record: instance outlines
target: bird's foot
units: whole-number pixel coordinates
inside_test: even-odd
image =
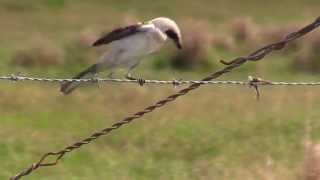
[[[124,77],[129,80],[133,80],[137,81],[140,86],[143,86],[145,84],[145,80],[141,78],[137,78],[133,77],[129,74],[128,74]]]
[[[99,81],[98,74],[94,74],[94,76],[90,78],[90,82],[94,83],[98,83]]]

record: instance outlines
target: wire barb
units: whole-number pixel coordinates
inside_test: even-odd
[[[71,152],[81,147],[86,144],[88,144],[100,137],[109,133],[117,129],[126,124],[130,123],[134,120],[143,117],[145,114],[150,113],[166,104],[175,100],[179,97],[185,95],[191,91],[196,89],[200,87],[204,83],[200,82],[196,82],[178,92],[171,95],[149,106],[142,110],[115,123],[110,127],[101,130],[92,134],[92,135],[61,150],[56,152],[51,152],[44,155],[38,162],[33,164],[25,170],[12,177],[11,180],[17,180],[24,176],[28,175],[40,167],[45,166],[53,166],[57,164],[66,154]],[[281,49],[288,43],[312,31],[317,28],[320,24],[320,16],[314,22],[308,25],[296,32],[292,33],[287,36],[282,40],[276,43],[271,44],[260,49],[252,53],[246,57],[241,57],[225,63],[227,66],[222,69],[217,71],[202,79],[201,81],[210,81],[219,77],[226,73],[228,73],[244,64],[248,61],[257,61],[261,59],[273,51]],[[56,156],[56,161],[52,163],[43,164],[42,162],[46,160],[50,156]],[[250,83],[256,83],[255,81]]]
[[[262,78],[252,77],[253,76],[248,76],[248,84],[249,86],[254,88],[256,92],[256,98],[259,102],[260,98],[260,94],[259,87],[257,86],[262,85],[272,85],[272,82],[270,81],[263,80]]]
[[[7,77],[11,78],[9,79],[13,81],[18,81],[19,79],[17,75],[13,74],[12,74]]]

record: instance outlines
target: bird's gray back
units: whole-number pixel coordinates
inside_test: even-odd
[[[113,42],[110,45],[110,51],[103,54],[99,61],[100,62],[109,66],[114,67],[130,68],[136,64],[145,56],[158,50],[162,46],[166,39],[166,36],[162,32],[157,29],[153,27],[146,26],[141,32],[135,34]]]

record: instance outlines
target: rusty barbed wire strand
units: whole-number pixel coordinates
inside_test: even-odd
[[[248,80],[244,81],[234,80],[213,80],[209,81],[189,80],[144,80],[144,84],[168,85],[172,85],[176,86],[185,85],[196,84],[198,83],[204,85],[247,85],[251,86],[255,85],[262,86],[260,85],[267,86],[320,86],[320,81],[301,81],[297,82],[279,81],[275,81],[265,80],[261,78],[258,78],[250,76],[249,75]],[[95,83],[130,83],[135,84],[135,83],[139,84],[139,80],[119,79],[105,79],[101,78],[89,79],[69,79],[51,78],[33,77],[23,76],[12,74],[10,75],[0,76],[0,81],[2,80],[13,81],[17,82],[32,81],[48,83],[61,83],[66,81],[69,82],[75,81],[73,82]]]
[[[86,144],[88,144],[93,141],[102,136],[107,134],[116,129],[131,122],[136,119],[140,118],[146,114],[152,112],[157,109],[175,100],[179,97],[185,95],[191,91],[198,88],[203,84],[199,83],[195,83],[183,89],[178,92],[167,97],[159,101],[132,115],[125,118],[120,121],[115,123],[110,127],[103,129],[92,134],[91,136],[64,148],[64,149],[59,151],[46,153],[41,158],[38,162],[34,163],[26,169],[21,172],[10,178],[10,180],[17,180],[24,176],[28,175],[40,167],[51,166],[58,164],[59,160],[67,153],[79,148]],[[315,21],[299,30],[295,32],[291,33],[286,36],[280,41],[266,46],[252,53],[247,56],[236,58],[230,62],[220,61],[227,66],[222,69],[217,71],[202,79],[201,81],[210,81],[214,79],[239,67],[248,61],[256,61],[260,60],[272,51],[276,51],[285,48],[286,44],[314,30],[320,26],[320,15]],[[45,160],[51,156],[56,157],[55,161],[51,162],[45,163]]]

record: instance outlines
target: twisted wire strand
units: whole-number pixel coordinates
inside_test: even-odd
[[[191,91],[198,88],[203,84],[199,83],[194,83],[178,92],[167,97],[149,106],[142,110],[115,123],[111,126],[96,132],[91,135],[91,136],[64,148],[64,149],[55,152],[51,152],[44,154],[38,162],[34,163],[26,169],[22,171],[9,179],[11,180],[15,180],[19,179],[24,176],[28,175],[40,167],[47,166],[53,166],[57,164],[61,158],[68,153],[81,147],[86,144],[88,144],[100,137],[109,133],[119,128],[124,125],[128,124],[134,120],[140,118],[146,114],[150,113],[166,104],[175,100],[179,97],[185,95]],[[221,62],[227,66],[222,69],[217,71],[202,79],[201,81],[210,81],[214,79],[239,67],[244,64],[248,61],[257,61],[263,59],[265,56],[273,51],[275,51],[285,48],[286,44],[294,40],[299,38],[312,31],[320,26],[320,15],[315,21],[301,29],[295,32],[291,33],[286,36],[280,41],[266,46],[252,53],[247,56],[240,57],[235,59],[228,62],[222,60]],[[57,157],[54,162],[45,163],[45,160],[51,156]]]
[[[304,81],[298,82],[276,81],[267,81],[260,78],[256,78],[249,76],[248,80],[244,81],[228,80],[219,80],[214,81],[214,80],[209,81],[189,80],[144,80],[144,84],[168,85],[172,85],[176,86],[183,85],[197,84],[208,85],[242,85],[277,86],[319,86],[320,82],[314,82],[312,81],[308,82]],[[135,83],[139,84],[139,80],[119,79],[105,79],[101,78],[89,79],[70,79],[50,78],[30,77],[11,74],[12,75],[0,76],[0,80],[16,81],[20,82],[27,81],[32,81],[49,83],[53,83],[72,82],[97,83]]]

